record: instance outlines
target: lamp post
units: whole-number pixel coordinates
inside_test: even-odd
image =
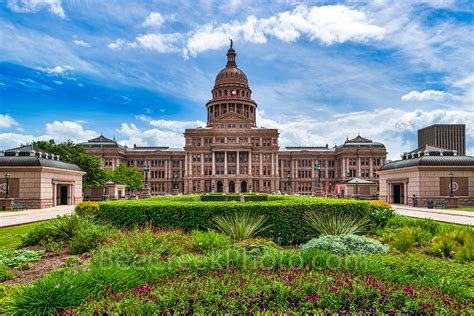
[[[148,188],[148,172],[150,169],[149,165],[147,164],[145,164],[144,167],[144,177],[145,175],[144,182],[144,188]]]
[[[7,199],[9,194],[9,179],[11,175],[7,172],[4,174],[6,182],[6,187],[5,194],[4,198]]]
[[[321,182],[321,165],[319,160],[318,159],[318,163],[314,165],[314,170],[316,178],[316,187],[319,188],[320,188]]]
[[[450,197],[453,197],[454,195],[453,187],[453,183],[454,173],[452,172],[449,173],[450,181]]]

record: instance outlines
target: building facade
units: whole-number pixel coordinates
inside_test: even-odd
[[[149,167],[148,179],[152,195],[168,194],[214,192],[281,192],[305,194],[311,195],[317,192],[331,194],[335,184],[357,177],[368,180],[377,181],[377,171],[385,162],[387,152],[384,145],[360,136],[347,140],[340,146],[291,147],[279,148],[279,130],[258,127],[256,119],[257,104],[252,98],[252,93],[245,73],[237,67],[235,51],[231,46],[227,53],[227,66],[218,73],[211,94],[211,99],[206,103],[207,117],[207,127],[185,129],[184,134],[184,148],[154,147],[127,147],[103,136],[82,143],[87,152],[97,156],[102,160],[104,168],[115,168],[120,162],[144,170],[145,165]]]
[[[466,155],[466,143],[465,124],[435,124],[418,130],[418,148],[423,148],[428,145],[445,149],[455,150],[460,157]]]
[[[82,178],[85,173],[75,164],[61,161],[59,156],[45,152],[41,149],[30,146],[26,146],[0,152],[0,201],[10,200],[6,208],[11,209],[11,204],[22,204],[22,208],[33,209],[44,208],[62,205],[75,205],[82,202]]]
[[[396,161],[385,164],[378,172],[379,176],[380,195],[380,199],[392,203],[414,205],[422,207],[426,207],[429,201],[442,202],[447,202],[449,207],[455,207],[470,206],[474,205],[474,157],[466,156],[458,156],[448,151],[443,151],[436,148],[427,146],[429,151],[425,150],[422,155],[414,155],[410,153],[405,154],[401,160]]]

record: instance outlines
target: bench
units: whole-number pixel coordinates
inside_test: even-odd
[[[447,208],[448,204],[448,202],[446,201],[439,201],[441,202],[434,201],[433,203],[433,207],[435,208],[439,208],[443,209]]]
[[[12,210],[24,210],[26,208],[24,204],[20,203],[14,203],[12,206]]]

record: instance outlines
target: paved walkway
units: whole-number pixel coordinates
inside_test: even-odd
[[[0,227],[4,227],[35,222],[42,221],[54,218],[60,215],[64,215],[72,213],[74,209],[74,205],[64,205],[55,207],[40,209],[35,209],[20,211],[0,211]]]
[[[464,211],[449,210],[437,209],[431,209],[420,207],[413,207],[405,205],[391,204],[397,213],[410,217],[423,218],[430,218],[434,220],[443,222],[452,223],[462,224],[474,226],[474,212]]]

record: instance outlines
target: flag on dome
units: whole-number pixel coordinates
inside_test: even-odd
[[[236,90],[232,90],[231,93],[232,96],[237,96],[237,94]]]

